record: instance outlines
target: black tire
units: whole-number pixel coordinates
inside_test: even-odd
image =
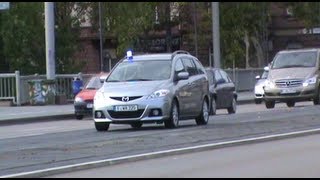
[[[288,105],[286,106],[290,107],[294,107],[295,103],[294,101],[289,101],[285,103]]]
[[[211,115],[216,115],[216,111],[217,107],[216,105],[216,101],[214,97],[212,97],[211,104],[210,116]]]
[[[262,103],[262,99],[255,99],[255,104],[261,104]]]
[[[100,122],[95,122],[95,127],[97,131],[107,131],[109,129],[110,123]]]
[[[234,114],[236,111],[236,105],[237,107],[236,102],[235,96],[232,101],[232,103],[231,107],[227,108],[228,113],[230,114]]]
[[[78,120],[82,120],[84,116],[82,115],[75,115],[76,119]]]
[[[132,123],[130,124],[132,128],[133,128],[137,129],[142,127],[143,123],[141,122],[134,122],[136,123]]]
[[[209,118],[209,107],[208,103],[206,99],[203,100],[203,101],[200,115],[196,118],[196,121],[197,125],[204,125],[208,124]]]
[[[270,109],[274,108],[275,104],[275,101],[266,101],[265,104],[267,109]]]
[[[320,91],[319,93],[320,90],[318,89],[317,93],[314,99],[313,100],[313,104],[315,105],[319,105],[320,103]]]
[[[168,120],[164,121],[164,124],[166,128],[174,128],[178,127],[179,123],[179,108],[176,100],[173,100],[172,102],[170,114],[170,118]]]

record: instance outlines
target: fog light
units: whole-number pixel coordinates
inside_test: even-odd
[[[101,112],[97,112],[97,117],[100,118],[102,117],[102,113]]]
[[[105,118],[103,112],[101,111],[95,111],[95,117],[98,118]]]
[[[153,110],[153,114],[154,116],[158,116],[159,114],[159,110]]]

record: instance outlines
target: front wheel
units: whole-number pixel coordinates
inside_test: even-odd
[[[314,99],[313,100],[313,104],[315,105],[319,105],[320,103],[320,90],[318,90],[316,95]]]
[[[79,120],[83,119],[83,117],[85,116],[76,114],[75,116],[77,120]]]
[[[95,127],[97,131],[107,131],[109,128],[110,123],[100,122],[95,122]]]
[[[203,103],[201,113],[196,119],[197,126],[198,125],[206,125],[208,123],[209,119],[209,110],[207,100],[204,100]]]
[[[227,109],[229,114],[232,114],[236,112],[236,100],[237,99],[233,98],[231,107],[230,107]]]
[[[271,109],[275,107],[275,101],[265,101],[265,104],[267,109]]]
[[[170,118],[164,122],[166,128],[174,128],[178,127],[179,123],[179,110],[178,105],[176,100],[173,100],[171,107]]]
[[[286,106],[290,107],[294,107],[295,103],[294,101],[289,101],[285,103],[288,105]]]
[[[216,101],[214,97],[213,96],[211,103],[211,108],[210,115],[216,115],[216,108],[217,110]]]

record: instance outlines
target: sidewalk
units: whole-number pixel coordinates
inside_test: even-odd
[[[10,106],[9,103],[4,104],[4,106],[2,102],[2,105],[0,105],[0,123],[3,124],[7,124],[15,122],[28,122],[41,120],[45,121],[45,120],[49,121],[50,120],[59,120],[69,118],[74,118],[74,107],[72,103],[64,105],[50,105],[28,106]],[[245,91],[247,92],[238,92],[238,103],[239,105],[244,104],[254,103],[254,96],[253,92],[249,91]]]

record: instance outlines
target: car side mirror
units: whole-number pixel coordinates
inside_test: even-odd
[[[265,67],[264,68],[265,71],[269,71],[269,67],[267,66]]]
[[[177,75],[177,81],[181,80],[185,80],[189,78],[189,73],[187,72],[179,72]]]
[[[255,77],[257,81],[258,80],[261,78],[260,75],[258,75]]]

